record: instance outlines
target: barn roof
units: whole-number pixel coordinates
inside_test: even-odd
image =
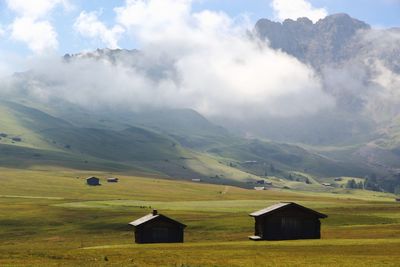
[[[281,202],[264,209],[251,213],[250,216],[254,217],[265,216],[263,215],[271,214],[277,211],[288,207],[291,206],[301,209],[307,212],[315,214],[317,217],[322,218],[327,218],[328,216],[324,214],[318,212],[302,206],[293,202]]]
[[[186,227],[187,226],[183,224],[168,217],[161,214],[157,214],[151,213],[134,221],[129,223],[131,225],[136,227],[147,223],[158,218],[162,218],[174,223],[178,224],[184,227]]]

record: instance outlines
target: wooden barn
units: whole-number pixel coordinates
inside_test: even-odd
[[[119,181],[119,179],[114,177],[109,177],[111,178],[107,178],[107,182],[110,183],[118,183]]]
[[[248,237],[252,240],[288,240],[311,239],[321,239],[320,229],[321,227],[320,219],[327,218],[327,215],[318,212],[307,208],[292,202],[283,202],[274,205],[262,210],[250,214],[250,216],[255,218],[255,235]]]
[[[152,213],[145,216],[130,223],[130,225],[135,226],[135,242],[140,244],[151,243],[184,243],[184,230],[186,225],[160,214],[155,209]]]
[[[100,179],[96,177],[88,177],[86,180],[87,184],[91,186],[99,186],[100,184]]]

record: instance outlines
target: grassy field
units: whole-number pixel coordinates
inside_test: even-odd
[[[398,266],[400,258],[400,204],[394,201],[394,196],[388,194],[363,191],[339,189],[333,193],[312,193],[281,190],[253,191],[234,187],[168,180],[155,177],[141,177],[108,173],[45,168],[33,170],[21,170],[0,168],[0,266],[286,266],[383,266]],[[280,201],[295,201],[329,215],[322,223],[322,240],[273,242],[254,242],[246,240],[253,232],[253,220],[248,213]],[[127,223],[150,212],[153,207],[161,212],[188,225],[185,235],[185,244],[150,245],[133,245],[133,230]],[[102,187],[87,187],[84,178],[90,175],[102,177]],[[119,184],[107,184],[104,179],[109,176],[117,176],[121,179]]]

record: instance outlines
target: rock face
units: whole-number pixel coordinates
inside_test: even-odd
[[[296,21],[288,19],[281,23],[271,21],[267,19],[262,19],[258,21],[255,27],[255,31],[258,36],[263,39],[268,40],[272,48],[276,49],[280,49],[289,54],[294,56],[303,62],[311,64],[315,68],[320,69],[322,65],[334,63],[342,61],[347,53],[347,48],[353,39],[360,30],[370,30],[371,28],[368,24],[352,18],[346,14],[335,14],[320,20],[315,24],[307,18],[300,18]]]

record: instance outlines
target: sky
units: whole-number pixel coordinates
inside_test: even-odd
[[[52,53],[62,55],[66,53],[73,53],[107,47],[132,49],[137,48],[141,46],[129,31],[132,21],[121,21],[123,10],[129,9],[129,5],[149,3],[148,0],[27,0],[0,0],[0,52],[7,54],[8,60],[22,56]],[[246,20],[250,28],[259,18],[267,18],[278,21],[286,18],[309,17],[314,21],[329,14],[346,12],[354,17],[367,22],[374,27],[381,28],[400,26],[400,0],[297,0],[177,0],[175,2],[190,1],[192,12],[200,12],[206,10],[223,13],[232,18]],[[160,12],[170,12],[167,7],[161,7]]]

